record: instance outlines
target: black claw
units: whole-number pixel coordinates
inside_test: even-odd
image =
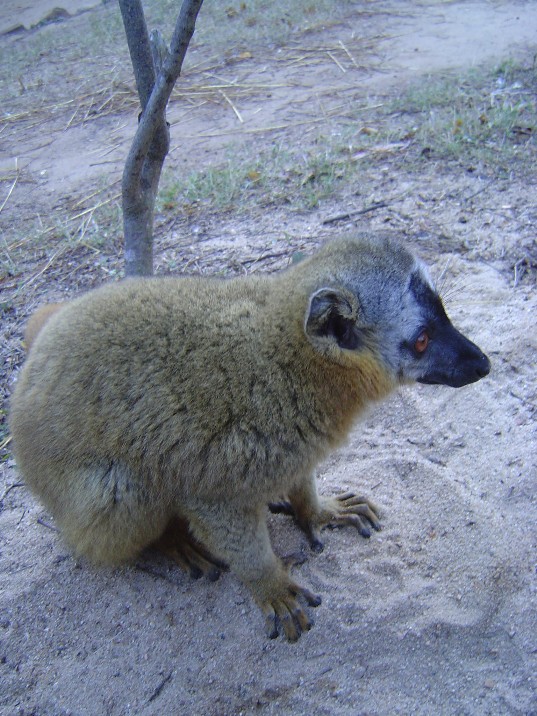
[[[313,620],[310,618],[309,614],[306,614],[300,607],[296,607],[292,612],[293,617],[299,634],[310,631],[314,624]]]
[[[218,568],[214,567],[207,572],[207,576],[210,582],[216,582],[219,578],[221,574],[220,570]]]
[[[225,572],[229,570],[229,565],[225,562],[211,555],[210,556],[210,560],[216,569],[220,572]]]
[[[190,574],[191,578],[195,579],[199,579],[203,576],[203,572],[200,568],[195,565],[191,565],[190,568]]]
[[[290,502],[286,501],[280,501],[278,502],[269,503],[269,511],[274,514],[284,514],[292,516],[295,514]]]
[[[305,600],[310,607],[316,608],[322,603],[322,599],[320,595],[315,594],[308,590],[303,590],[302,595]]]
[[[307,555],[302,552],[295,552],[297,553],[292,553],[283,557],[282,561],[285,566],[289,568],[301,565],[307,562],[308,558]]]
[[[371,532],[368,528],[364,527],[361,527],[360,529],[360,533],[362,537],[366,538],[370,538],[371,536]]]
[[[274,639],[278,637],[278,630],[275,617],[268,617],[266,620],[266,634],[269,639]]]
[[[312,551],[318,554],[320,554],[324,549],[324,545],[320,540],[316,539],[315,539],[311,541],[311,547]]]

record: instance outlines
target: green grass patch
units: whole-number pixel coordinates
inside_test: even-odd
[[[255,147],[231,148],[225,161],[197,170],[179,179],[166,170],[160,187],[159,210],[189,212],[215,210],[246,213],[254,206],[286,205],[289,209],[302,211],[314,209],[323,201],[359,181],[364,167],[386,162],[405,171],[419,170],[419,165],[432,159],[460,163],[466,168],[484,168],[490,173],[502,176],[507,171],[535,174],[536,89],[537,81],[535,70],[510,63],[506,63],[491,71],[472,71],[461,77],[427,78],[368,114],[360,113],[356,120],[337,127],[337,132],[312,137],[305,143],[281,140],[270,149],[255,153]]]
[[[428,78],[411,87],[391,103],[389,110],[403,118],[406,130],[420,147],[423,156],[487,165],[491,169],[503,169],[516,158],[525,171],[535,163],[535,153],[537,73],[535,67],[525,67],[507,61],[492,71],[472,71],[461,77]]]
[[[316,208],[322,200],[332,195],[349,175],[353,165],[340,155],[339,147],[320,137],[318,145],[290,150],[281,144],[261,152],[252,160],[251,147],[229,153],[226,161],[193,172],[179,179],[169,171],[165,171],[159,196],[158,208],[163,211],[192,210],[213,210],[247,212],[253,205],[267,207],[273,205],[286,205],[292,210],[306,210]]]

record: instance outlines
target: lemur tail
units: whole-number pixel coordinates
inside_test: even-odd
[[[51,316],[61,309],[66,304],[62,303],[50,303],[39,308],[36,312],[32,314],[26,326],[24,334],[24,339],[23,343],[27,353],[28,353],[40,332]]]

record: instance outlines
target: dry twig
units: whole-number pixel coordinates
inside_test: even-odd
[[[322,224],[325,225],[336,222],[341,220],[345,220],[355,216],[364,214],[386,207],[387,203],[383,201],[361,209],[355,210],[350,211],[333,216],[323,220]]]
[[[220,94],[224,99],[231,107],[238,119],[240,123],[243,123],[243,119],[240,113],[236,107],[224,91],[220,90]]]
[[[25,483],[23,482],[17,482],[8,486],[0,499],[0,504],[5,499],[11,490],[12,490],[19,487],[23,487]]]
[[[19,178],[20,174],[20,170],[16,166],[16,175],[14,180],[10,188],[6,197],[0,206],[0,213],[1,213],[10,197],[14,190]]]

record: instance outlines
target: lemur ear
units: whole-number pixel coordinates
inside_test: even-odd
[[[328,339],[335,342],[341,349],[356,350],[363,343],[357,325],[358,303],[357,298],[348,290],[337,288],[322,288],[311,295],[305,321],[305,331],[310,340],[316,343],[320,339]]]

